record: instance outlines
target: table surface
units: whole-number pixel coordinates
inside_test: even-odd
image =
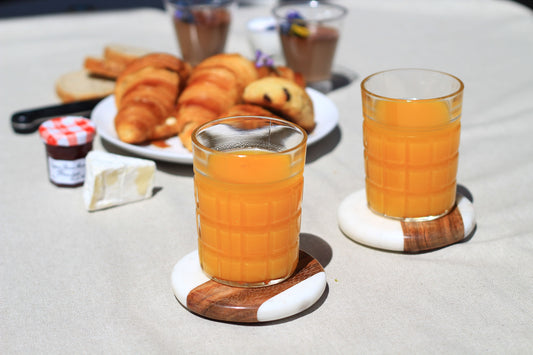
[[[192,314],[176,301],[169,281],[172,268],[179,259],[196,248],[192,169],[189,165],[158,162],[156,176],[157,194],[149,200],[90,213],[83,208],[82,189],[55,188],[47,179],[44,147],[37,134],[17,135],[10,128],[10,115],[17,110],[58,103],[53,82],[65,72],[80,69],[86,55],[99,55],[108,42],[124,43],[179,54],[171,25],[165,14],[156,8],[15,18],[0,20],[0,111],[4,122],[0,134],[0,174],[2,182],[0,186],[0,353],[284,353],[288,351],[299,353],[531,353],[533,344],[533,190],[530,181],[533,174],[533,12],[515,3],[495,0],[385,1],[343,1],[350,9],[338,50],[336,70],[353,75],[354,82],[327,95],[337,105],[340,117],[337,129],[309,149],[306,167],[301,238],[302,248],[322,262],[327,274],[327,290],[315,306],[297,316],[271,323],[244,325],[212,321]],[[382,251],[359,245],[342,234],[337,225],[337,207],[347,195],[364,187],[360,80],[376,71],[399,67],[425,67],[453,73],[465,82],[458,183],[471,194],[478,219],[475,233],[468,241],[435,251],[412,255]],[[269,13],[269,5],[240,7],[230,34],[227,51],[252,55],[245,37],[245,21]],[[123,153],[97,138],[94,149]]]

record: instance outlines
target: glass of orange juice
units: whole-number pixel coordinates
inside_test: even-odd
[[[423,69],[394,69],[376,73],[365,78],[361,83],[363,114],[363,135],[366,179],[365,183],[368,207],[377,214],[402,220],[424,221],[438,218],[448,213],[454,207],[456,194],[456,181],[460,135],[462,100],[464,86],[461,80],[452,75],[438,71]]]
[[[194,177],[199,258],[202,269],[211,279],[230,286],[257,287],[275,284],[287,279],[294,272],[298,262],[303,189],[303,174],[305,161],[307,137],[306,132],[298,126],[285,120],[252,116],[243,116],[219,119],[209,122],[195,130],[192,136]]]

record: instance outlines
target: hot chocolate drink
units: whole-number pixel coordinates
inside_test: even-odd
[[[200,7],[197,8],[178,10],[173,17],[173,21],[183,59],[194,65],[198,64],[202,60],[215,54],[223,53],[231,20],[231,15],[229,10],[224,8]]]
[[[281,42],[287,66],[302,73],[308,82],[316,82],[330,79],[332,66],[339,35],[338,29],[319,25],[308,29],[303,35],[297,35],[291,32],[281,33]]]
[[[327,90],[326,86],[331,86],[332,68],[335,52],[341,31],[343,19],[347,13],[347,9],[339,5],[316,1],[304,1],[283,3],[273,8],[272,12],[277,21],[280,40],[287,66],[303,75],[310,86],[320,87],[324,86],[323,90]]]

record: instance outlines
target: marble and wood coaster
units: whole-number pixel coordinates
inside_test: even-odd
[[[227,286],[211,280],[202,272],[197,250],[186,255],[174,266],[171,277],[172,286],[176,297],[183,306],[192,312],[205,317],[223,321],[245,323],[264,322],[282,319],[304,311],[320,299],[326,287],[326,276],[324,270],[318,261],[308,254],[300,250],[298,265],[293,275],[283,282],[270,286],[254,288],[244,288]]]
[[[367,206],[366,194],[364,189],[353,193],[345,198],[341,203],[338,210],[338,224],[343,233],[351,239],[362,244],[380,249],[410,253],[422,252],[447,246],[461,241],[473,231],[475,226],[475,213],[473,205],[466,197],[458,193],[456,200],[456,206],[446,215],[432,221],[410,222],[396,220],[380,216],[372,212]]]

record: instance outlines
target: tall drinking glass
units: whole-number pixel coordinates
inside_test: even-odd
[[[461,80],[452,75],[437,71],[422,69],[394,69],[373,74],[362,81],[363,130],[367,202],[370,209],[377,214],[403,220],[428,220],[435,219],[448,213],[455,204],[456,190],[456,180],[460,136],[462,100],[464,86]]]
[[[219,119],[205,124],[197,129],[192,135],[194,177],[199,255],[201,268],[211,279],[230,286],[255,287],[276,284],[290,277],[298,263],[303,187],[303,175],[305,160],[307,136],[303,129],[287,121],[264,117],[245,116]]]

